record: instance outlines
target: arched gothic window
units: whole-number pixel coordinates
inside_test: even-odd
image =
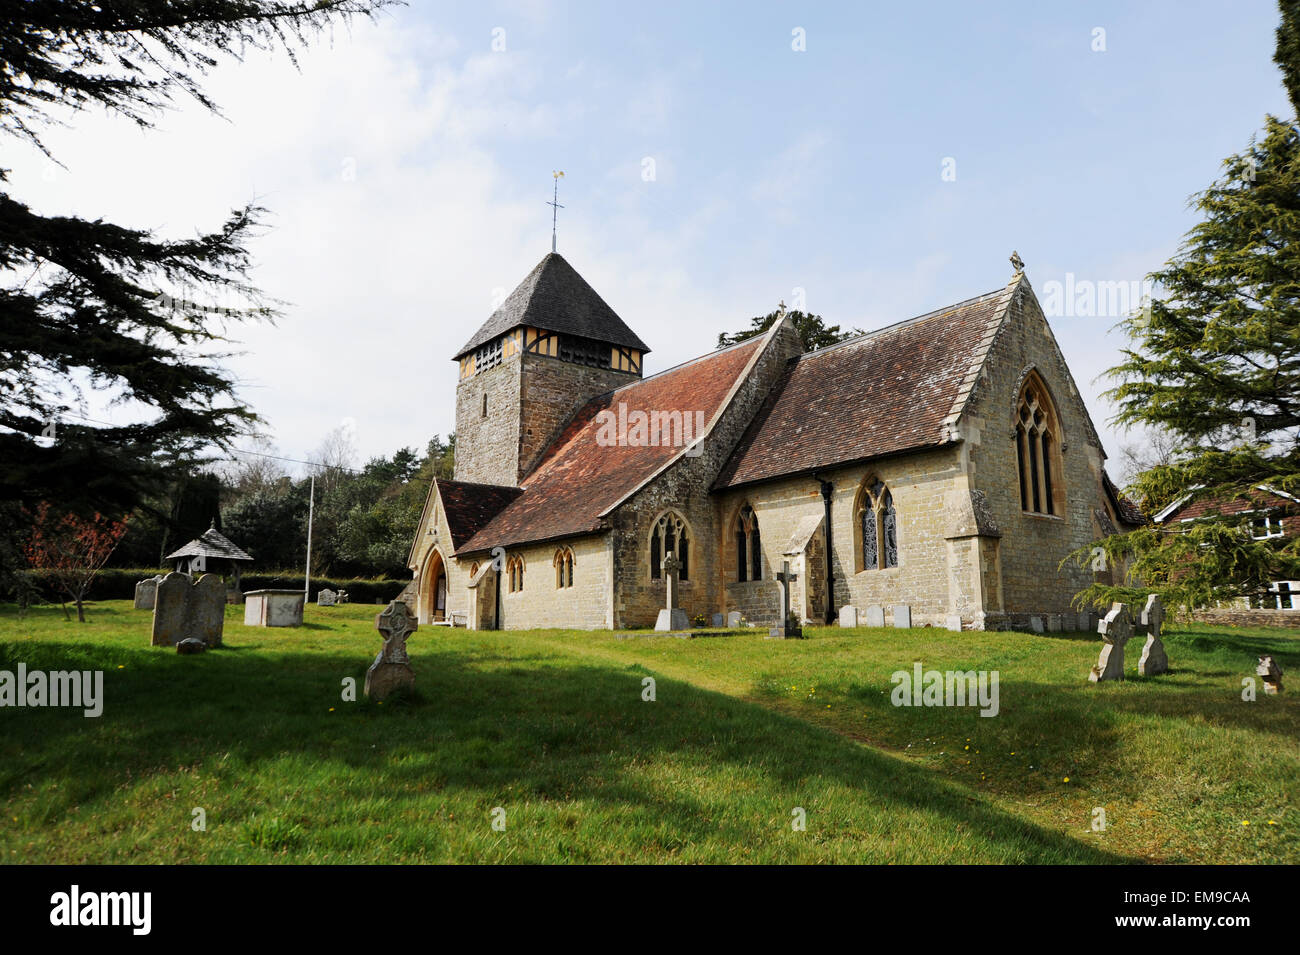
[[[1017,406],[1015,436],[1021,507],[1024,512],[1054,515],[1060,513],[1061,436],[1057,417],[1042,381],[1034,374],[1026,381]]]
[[[674,512],[669,512],[659,517],[651,531],[650,552],[650,579],[662,579],[662,561],[669,552],[675,554],[680,564],[678,575],[679,580],[688,580],[690,563],[690,535],[684,520]]]
[[[860,542],[860,571],[898,567],[897,516],[891,493],[885,484],[878,480],[874,480],[862,487],[857,506],[857,529]]]
[[[522,591],[524,586],[524,564],[522,558],[516,556],[511,558],[507,562],[508,592],[513,593]]]
[[[758,521],[751,505],[747,504],[738,513],[734,532],[737,555],[737,581],[742,582],[763,580],[763,566],[761,541]]]
[[[573,584],[573,576],[574,558],[572,550],[568,547],[557,550],[554,560],[554,564],[556,571],[556,589],[572,588]]]

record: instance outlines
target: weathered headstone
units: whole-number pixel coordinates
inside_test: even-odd
[[[744,626],[744,619],[743,614],[739,611],[731,611],[727,613],[726,622],[726,626],[730,629],[735,629]]]
[[[1089,682],[1124,679],[1124,646],[1133,634],[1133,624],[1127,608],[1123,603],[1115,602],[1106,616],[1098,625],[1098,632],[1102,634],[1105,642],[1098,659],[1098,663],[1092,667],[1089,676]]]
[[[840,609],[839,616],[839,626],[843,628],[854,628],[858,626],[858,613],[856,608],[850,605],[845,605]]]
[[[141,609],[152,610],[155,604],[156,594],[158,584],[163,579],[162,574],[142,580],[136,584],[134,595],[134,609]]]
[[[332,607],[336,605],[338,601],[338,593],[327,588],[318,592],[317,603],[319,607]]]
[[[721,613],[713,613],[711,616],[711,626],[715,628],[720,628],[725,626],[725,616]]]
[[[383,646],[366,673],[364,690],[366,697],[381,702],[398,690],[409,690],[414,686],[415,676],[410,664],[406,646],[407,637],[418,629],[418,625],[404,602],[395,600],[390,602],[385,610],[376,616],[375,626],[383,638]]]
[[[1168,661],[1161,637],[1162,633],[1163,621],[1165,615],[1161,599],[1158,594],[1150,594],[1140,616],[1141,631],[1147,635],[1138,666],[1139,673],[1144,676],[1152,676],[1168,672]]]
[[[909,629],[912,627],[912,618],[910,605],[899,604],[901,605],[894,605],[893,610],[892,626],[896,628]]]
[[[1040,616],[1035,615],[1030,617],[1030,624],[1031,628],[1034,633],[1041,633],[1045,632],[1044,618]]]
[[[666,587],[666,607],[660,610],[655,627],[656,631],[668,631],[689,629],[689,621],[684,610],[677,607],[678,574],[682,564],[670,550],[663,559],[661,566]]]
[[[349,602],[349,596],[347,592],[343,590],[337,591],[337,604],[345,604]]]
[[[798,618],[792,609],[790,597],[790,588],[792,583],[798,579],[798,575],[790,571],[789,561],[782,561],[782,570],[775,575],[780,589],[780,596],[778,625],[769,629],[769,638],[782,639],[802,636],[802,629]]]
[[[865,625],[869,627],[885,627],[885,616],[884,607],[877,605],[870,605],[865,610]]]
[[[1077,631],[1089,633],[1094,632],[1095,626],[1092,613],[1088,611],[1078,612],[1076,625]]]
[[[1260,656],[1256,670],[1256,674],[1262,678],[1265,695],[1275,695],[1283,690],[1282,680],[1283,672],[1271,655]]]
[[[177,642],[176,647],[177,653],[181,655],[190,655],[205,652],[208,646],[204,641],[194,637],[190,637]]]
[[[1062,631],[1062,614],[1048,614],[1045,619],[1047,632],[1054,633],[1058,633]]]
[[[196,583],[187,575],[173,572],[165,576],[157,585],[152,625],[151,642],[153,646],[170,646],[191,637],[203,640],[208,647],[220,646],[222,641],[226,587],[217,575],[203,575]]]
[[[196,581],[190,594],[190,608],[191,628],[188,635],[202,640],[209,648],[221,646],[224,626],[224,617],[227,589],[222,579],[217,574],[205,574]]]
[[[946,616],[945,621],[945,626],[949,631],[960,632],[962,629],[962,620],[960,615],[955,614]]]

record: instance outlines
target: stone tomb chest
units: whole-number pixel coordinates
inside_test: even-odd
[[[302,590],[265,589],[246,592],[244,622],[247,626],[290,627],[301,626],[303,622],[304,594]]]

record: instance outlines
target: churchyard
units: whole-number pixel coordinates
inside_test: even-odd
[[[76,709],[0,707],[0,855],[19,863],[467,862],[1300,863],[1296,790],[1300,774],[1300,704],[1293,690],[1241,698],[1263,655],[1290,673],[1300,666],[1300,632],[1164,624],[1169,673],[1139,676],[1140,638],[1130,641],[1122,680],[1088,680],[1104,642],[1098,633],[959,633],[933,628],[804,628],[804,639],[772,640],[759,629],[697,639],[575,631],[500,632],[421,627],[405,642],[415,689],[376,703],[363,692],[367,670],[382,646],[374,604],[306,605],[302,627],[246,626],[243,606],[226,606],[219,644],[191,656],[151,643],[152,613],[121,600],[90,605],[88,624],[67,623],[58,607],[0,607],[0,670],[100,670],[104,673],[103,715],[89,719]],[[925,669],[998,673],[997,715],[968,706],[895,706],[893,674]]]

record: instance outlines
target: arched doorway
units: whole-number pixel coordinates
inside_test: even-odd
[[[440,552],[435,549],[428,558],[421,594],[421,623],[441,622],[447,619],[447,585],[446,566]]]

